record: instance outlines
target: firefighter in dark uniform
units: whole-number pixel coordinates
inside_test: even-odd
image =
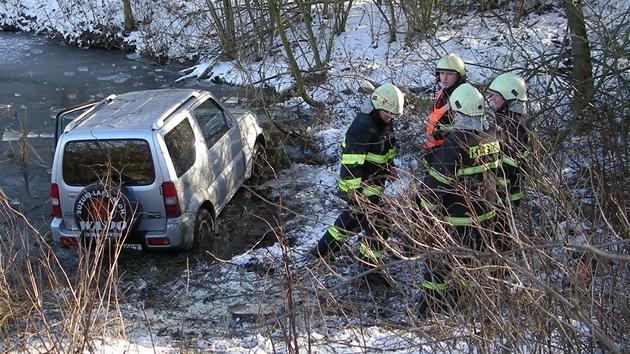
[[[524,119],[527,98],[525,81],[517,75],[512,73],[504,73],[495,78],[489,87],[490,99],[494,106],[497,135],[501,144],[502,165],[499,171],[498,190],[499,218],[495,230],[502,236],[497,244],[498,251],[505,251],[511,248],[512,241],[508,235],[512,235],[511,228],[512,213],[519,204],[523,196],[523,179],[526,172],[526,165],[529,153],[530,134],[525,124]]]
[[[451,124],[451,117],[448,113],[450,108],[449,102],[449,98],[453,91],[462,84],[466,82],[466,71],[464,62],[460,57],[452,53],[450,53],[440,58],[436,65],[436,75],[442,88],[438,91],[427,123],[423,146],[424,149],[431,150],[439,146],[444,140],[444,134],[443,127]]]
[[[397,177],[393,161],[396,142],[392,122],[393,117],[402,114],[404,102],[403,93],[395,86],[388,83],[378,87],[366,100],[361,109],[347,130],[342,146],[340,177],[338,182],[339,194],[348,204],[349,208],[343,211],[327,230],[311,253],[318,257],[324,257],[339,250],[344,241],[350,237],[353,231],[360,227],[363,234],[359,248],[362,264],[368,267],[376,267],[382,255],[383,245],[377,238],[387,238],[387,233],[376,229],[381,221],[373,215],[383,214],[378,212],[387,180]],[[382,275],[372,271],[366,277],[367,281],[383,282]]]
[[[430,250],[437,251],[427,257],[427,266],[422,284],[424,292],[419,308],[420,314],[425,315],[429,309],[436,310],[442,309],[457,297],[456,293],[449,291],[453,256],[443,252],[450,247],[463,247],[481,251],[488,236],[486,226],[497,216],[494,208],[496,197],[496,171],[500,164],[500,145],[493,126],[488,122],[484,108],[484,99],[480,92],[470,84],[465,83],[459,86],[450,97],[450,104],[453,116],[452,123],[444,128],[447,133],[440,147],[436,149],[434,159],[428,164],[427,174],[420,189],[417,201],[422,217],[435,223],[429,242]]]
[[[524,120],[527,98],[525,81],[517,75],[512,73],[505,73],[498,76],[491,84],[488,90],[491,94],[490,98],[494,106],[498,137],[502,144],[502,178],[499,183],[503,187],[502,199],[517,207],[523,196],[523,176],[525,172],[524,165],[529,153],[530,136],[526,127]]]

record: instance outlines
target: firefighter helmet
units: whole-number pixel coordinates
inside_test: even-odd
[[[515,99],[521,101],[527,101],[526,86],[524,79],[517,75],[512,73],[504,73],[495,78],[495,79],[491,84],[489,88],[490,91],[498,93],[507,101],[513,100]]]
[[[450,109],[456,112],[469,116],[481,116],[485,114],[484,105],[484,97],[476,88],[468,83],[464,83],[455,89],[451,95],[449,100],[450,104]]]
[[[462,79],[466,77],[466,71],[465,66],[463,61],[460,57],[453,53],[449,53],[438,60],[436,67],[436,75],[439,75],[439,71],[448,71],[457,72]]]
[[[379,110],[383,110],[396,115],[401,115],[403,111],[404,99],[403,94],[399,88],[390,83],[387,83],[380,86],[372,93],[371,97],[371,101],[375,109]]]

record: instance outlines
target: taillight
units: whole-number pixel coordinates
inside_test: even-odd
[[[53,216],[56,218],[62,218],[62,213],[60,204],[59,193],[59,189],[57,184],[51,184],[51,200]]]
[[[61,243],[67,245],[78,245],[79,242],[77,238],[73,237],[61,237],[60,240]]]
[[[170,245],[170,239],[166,238],[148,238],[147,241],[148,245],[153,246],[166,246]]]
[[[165,209],[167,218],[176,218],[181,216],[181,210],[180,205],[175,186],[173,182],[164,182],[162,185],[162,191]]]

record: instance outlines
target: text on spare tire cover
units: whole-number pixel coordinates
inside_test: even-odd
[[[121,236],[122,232],[127,229],[128,225],[126,218],[128,212],[123,199],[126,198],[121,192],[118,196],[113,198],[102,190],[96,190],[86,191],[76,202],[74,212],[78,219],[79,227],[86,237],[94,237],[98,236],[117,237]],[[107,235],[103,234],[103,230],[107,230]]]

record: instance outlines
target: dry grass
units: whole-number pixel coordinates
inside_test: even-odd
[[[271,284],[281,284],[273,290],[283,293],[281,310],[261,317],[251,330],[262,330],[273,335],[274,341],[289,352],[307,351],[296,338],[312,330],[323,331],[332,326],[352,329],[358,338],[371,325],[401,330],[395,339],[407,343],[410,350],[459,351],[474,347],[483,352],[514,352],[545,353],[551,351],[588,352],[621,352],[628,347],[630,329],[628,296],[629,271],[627,207],[618,201],[611,204],[600,181],[605,180],[594,170],[570,183],[565,177],[563,168],[556,165],[552,156],[540,144],[535,146],[527,189],[527,198],[519,209],[512,210],[506,235],[486,230],[488,237],[511,239],[512,247],[507,251],[490,248],[483,252],[472,252],[451,239],[447,228],[431,219],[413,217],[415,191],[410,187],[407,195],[390,199],[387,211],[392,220],[391,256],[384,268],[396,281],[394,289],[369,288],[361,284],[353,245],[347,248],[332,262],[319,262],[306,268],[301,265],[284,237],[282,221],[267,227],[274,232],[282,252],[281,268],[260,269]],[[65,353],[90,352],[101,338],[126,338],[127,323],[118,264],[119,249],[102,242],[76,249],[76,263],[71,273],[62,266],[44,237],[17,211],[12,209],[10,200],[2,195],[0,206],[2,211],[0,254],[0,343],[4,350]],[[417,317],[417,305],[422,292],[421,281],[425,257],[439,254],[454,263],[453,286],[459,287],[461,297],[454,308],[444,313],[430,313],[426,319]],[[403,234],[415,241],[412,258],[399,254]],[[427,235],[442,235],[444,241],[437,247],[429,247]],[[457,279],[474,279],[476,287],[460,286]],[[263,299],[255,285],[247,296]],[[588,187],[590,199],[573,192]],[[329,342],[331,350],[348,343]],[[413,341],[405,336],[417,333]]]

